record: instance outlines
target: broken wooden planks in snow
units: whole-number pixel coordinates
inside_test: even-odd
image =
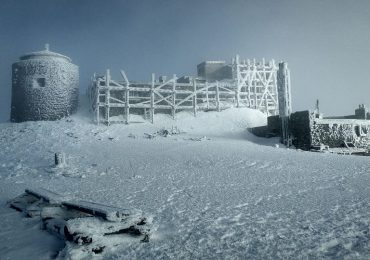
[[[11,207],[24,213],[31,217],[39,217],[42,223],[40,227],[59,237],[66,240],[66,246],[73,250],[79,250],[93,254],[101,254],[102,252],[121,244],[140,242],[148,242],[150,234],[152,231],[152,218],[145,217],[140,210],[132,209],[125,209],[87,201],[77,200],[70,200],[66,197],[45,189],[26,189],[25,193],[8,202]]]

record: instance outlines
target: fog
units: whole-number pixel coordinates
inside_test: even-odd
[[[370,67],[370,0],[349,1],[339,0],[316,1],[274,0],[245,1],[239,0],[159,0],[155,1],[119,0],[100,1],[94,0],[2,0],[0,6],[0,121],[8,121],[10,112],[11,86],[11,66],[22,54],[43,49],[45,43],[49,43],[51,50],[71,57],[73,62],[80,66],[80,91],[84,92],[93,72],[102,73],[109,67],[114,77],[119,77],[119,70],[124,69],[130,80],[150,80],[150,74],[154,72],[159,75],[196,75],[196,65],[204,60],[225,60],[229,62],[234,55],[238,54],[243,58],[269,59],[282,60],[288,62],[291,72],[293,111],[313,108],[316,99],[320,99],[321,111],[328,115],[352,114],[356,106],[361,103],[370,106],[370,75],[368,71]]]

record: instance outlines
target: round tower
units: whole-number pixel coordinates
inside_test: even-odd
[[[49,47],[47,44],[45,50],[26,54],[20,57],[20,60],[12,65],[12,87],[11,120],[13,122],[48,120],[56,120],[74,113],[77,109],[78,103],[78,95],[79,75],[78,66],[72,63],[69,57],[53,52],[49,51]]]

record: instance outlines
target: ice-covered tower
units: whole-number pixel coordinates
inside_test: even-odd
[[[15,122],[45,120],[56,120],[74,113],[77,109],[78,103],[78,95],[79,75],[78,66],[72,63],[69,57],[50,51],[47,43],[45,50],[26,54],[20,57],[20,60],[13,64],[12,69],[12,91],[11,114],[11,121]]]
[[[286,62],[280,62],[277,74],[277,85],[278,91],[279,109],[279,113],[281,124],[281,142],[288,146],[291,146],[291,141],[289,127],[289,117],[292,111],[291,97],[290,74],[288,67]]]

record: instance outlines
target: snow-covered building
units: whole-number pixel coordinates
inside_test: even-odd
[[[370,144],[370,120],[367,120],[367,110],[364,105],[360,105],[355,111],[355,115],[325,117],[319,112],[318,108],[313,111],[308,110],[295,112],[286,117],[276,116],[272,116],[268,117],[268,126],[256,127],[249,130],[258,136],[280,136],[282,143],[289,145],[294,145],[294,147],[305,150],[325,146],[332,148],[343,147],[346,142],[352,143],[359,148],[368,148]],[[286,118],[286,127],[284,130],[284,118]],[[283,131],[286,131],[285,136]]]
[[[367,148],[370,142],[370,120],[359,119],[355,116],[351,118],[349,116],[341,118],[325,118],[312,111],[299,111],[301,112],[292,113],[289,126],[293,144],[298,148],[307,150],[313,147],[317,147],[324,145],[331,147],[342,147],[345,142],[351,142],[357,147]]]
[[[79,73],[78,66],[72,63],[70,58],[61,54],[50,51],[47,44],[45,50],[34,52],[21,56],[19,61],[15,62],[12,67],[12,91],[11,114],[11,121],[15,122],[45,120],[56,120],[74,113],[77,109],[78,103],[78,97]]]

